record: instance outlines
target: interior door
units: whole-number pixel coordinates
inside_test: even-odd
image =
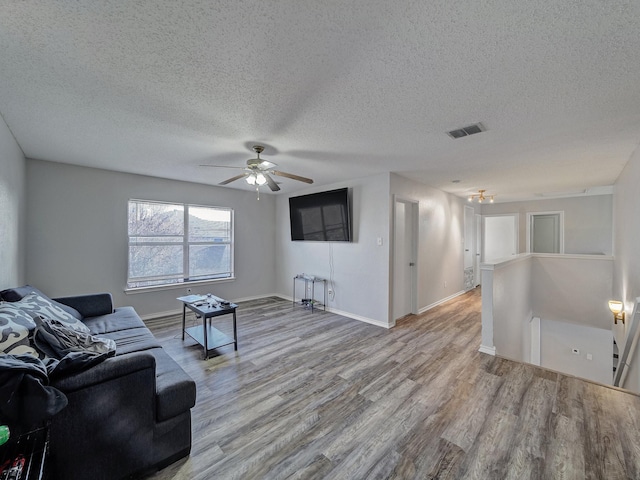
[[[528,234],[528,251],[535,253],[564,253],[563,238],[563,217],[562,212],[549,212],[547,213],[529,213]]]
[[[417,203],[397,199],[394,203],[394,249],[393,274],[394,278],[393,289],[393,318],[398,319],[410,313],[417,313],[417,221]]]

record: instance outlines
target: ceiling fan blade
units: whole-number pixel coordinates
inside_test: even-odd
[[[269,173],[273,173],[272,174],[292,179],[310,184],[312,184],[313,180],[308,178],[284,172],[274,170]]]
[[[251,174],[249,172],[245,172],[245,173],[238,175],[219,183],[219,185],[225,185],[242,178],[246,177]]]
[[[260,158],[261,162],[258,165],[261,169],[266,170],[271,169],[277,166],[277,164],[261,159]]]
[[[267,185],[268,185],[271,190],[275,192],[280,190],[280,188],[267,172],[263,172],[263,176],[265,177]]]
[[[200,164],[199,166],[204,167],[209,167],[224,168],[243,169],[246,167],[231,166],[223,165],[203,164]]]

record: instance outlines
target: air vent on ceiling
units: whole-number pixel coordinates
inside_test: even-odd
[[[481,123],[477,123],[469,126],[464,127],[460,129],[454,130],[447,132],[449,136],[455,139],[479,133],[485,131],[485,129]]]

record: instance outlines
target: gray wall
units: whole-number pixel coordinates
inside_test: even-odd
[[[391,174],[391,194],[406,199],[419,201],[418,277],[418,310],[423,309],[464,290],[464,212],[465,200],[455,196],[397,175]]]
[[[331,286],[336,294],[331,298],[327,298],[327,306],[334,311],[371,323],[383,326],[389,326],[389,174],[382,174],[341,183],[309,188],[287,195],[279,195],[277,201],[277,240],[276,250],[278,278],[278,290],[283,296],[291,297],[293,277],[297,274],[304,273],[332,280]],[[288,197],[346,187],[351,189],[353,236],[353,242],[325,242],[291,241]],[[377,246],[377,237],[383,238],[383,246]]]
[[[565,254],[600,254],[611,255],[613,250],[613,195],[595,195],[578,197],[489,204],[482,204],[482,215],[496,214],[519,213],[519,253],[526,252],[526,213],[531,212],[564,211],[565,231]]]
[[[533,315],[542,319],[570,322],[595,328],[611,330],[612,316],[608,308],[608,301],[611,297],[611,293],[613,262],[610,256],[592,256],[578,257],[538,254],[534,254],[532,261],[532,283],[531,294],[533,306]]]
[[[12,287],[24,283],[25,273],[25,259],[24,237],[26,221],[25,195],[26,189],[25,160],[21,150],[4,121],[0,116],[0,289]]]
[[[105,291],[113,293],[116,306],[131,305],[143,316],[179,310],[179,305],[175,298],[186,293],[186,287],[145,293],[129,294],[124,293],[127,275],[127,203],[130,198],[231,207],[235,213],[235,281],[195,287],[193,292],[210,293],[233,300],[275,293],[275,263],[273,253],[275,249],[275,197],[263,194],[257,202],[255,193],[226,188],[156,178],[35,160],[27,160],[27,182],[28,202],[26,281],[52,296],[58,296]]]

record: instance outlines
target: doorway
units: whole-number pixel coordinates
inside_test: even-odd
[[[527,213],[527,240],[526,251],[532,253],[553,253],[560,254],[564,253],[564,212],[560,211],[554,212],[543,212]]]
[[[475,265],[476,254],[475,245],[475,212],[473,208],[465,205],[464,210],[464,253],[463,257],[464,275],[464,290],[467,291],[476,287],[476,274]]]
[[[503,215],[487,215],[483,216],[483,241],[482,262],[493,262],[506,259],[517,254],[518,250],[518,214],[505,214]]]
[[[417,314],[417,262],[418,206],[417,202],[396,197],[394,201],[394,236],[393,259],[393,296],[392,311],[394,320],[401,318],[409,314]]]

